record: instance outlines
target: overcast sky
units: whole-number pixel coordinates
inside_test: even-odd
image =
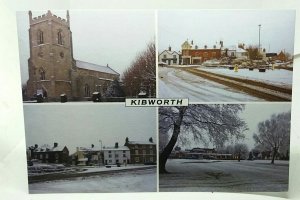
[[[114,146],[115,142],[119,142],[119,146],[124,145],[126,136],[130,141],[148,141],[151,136],[156,143],[157,118],[156,120],[156,108],[143,108],[125,107],[124,104],[100,104],[86,103],[82,104],[78,103],[68,103],[63,105],[59,104],[50,104],[36,105],[24,104],[24,110],[26,145],[27,147],[36,144],[40,146],[44,144],[48,144],[52,147],[54,142],[58,142],[62,146],[66,145],[71,153],[75,151],[77,146],[86,147],[90,147],[93,143],[96,147],[100,148],[99,140],[102,140],[103,146]]]
[[[139,52],[144,50],[149,42],[154,40],[155,36],[155,16],[154,11],[140,10],[134,10],[128,11],[124,10],[74,11],[70,10],[70,24],[73,40],[73,45],[74,59],[76,59],[101,65],[105,65],[107,64],[119,73],[122,74],[124,71],[131,63]],[[28,78],[28,67],[27,60],[29,57],[29,38],[28,34],[29,24],[28,12],[17,12],[17,21],[19,40],[20,56],[22,83],[26,82]],[[52,13],[65,19],[66,19],[66,11],[51,11]],[[32,11],[34,17],[44,14],[48,11]]]
[[[221,40],[224,40],[224,46],[236,45],[240,42],[241,43],[256,45],[258,46],[259,40],[259,29],[258,25],[261,24],[261,46],[267,50],[267,52],[275,52],[277,53],[285,49],[288,53],[293,53],[294,45],[295,12],[290,10],[283,10],[279,11],[275,10],[214,10],[179,10],[171,11],[171,10],[158,11],[158,49],[160,53],[170,45],[174,50],[181,51],[181,45],[185,40],[194,41],[201,49],[205,45],[212,46]]]
[[[246,136],[244,140],[238,142],[247,144],[247,145],[250,151],[255,145],[255,143],[253,139],[253,133],[257,133],[257,129],[258,123],[264,121],[268,119],[273,115],[271,114],[278,114],[283,112],[287,112],[291,110],[291,104],[289,103],[253,103],[249,104],[246,104],[245,109],[240,113],[240,117],[245,120],[248,126],[248,130],[244,132],[245,136]],[[187,145],[182,148],[185,148],[204,147],[204,144],[200,143],[201,144],[192,142],[190,145]],[[233,144],[237,141],[235,141],[234,140],[229,142],[229,144]],[[209,144],[208,148],[213,148],[212,144]]]

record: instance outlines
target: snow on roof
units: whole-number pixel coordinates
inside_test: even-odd
[[[237,48],[236,52],[243,53],[247,52],[247,51],[241,48]]]
[[[135,144],[148,145],[155,145],[155,143],[154,142],[146,141],[129,141],[128,144]]]
[[[164,50],[163,52],[158,55],[160,55],[164,53],[165,52],[171,55],[176,54],[180,55],[181,54],[175,51]]]
[[[92,148],[90,147],[86,148],[88,147],[79,147],[79,151],[101,151],[101,149],[96,147]]]
[[[130,149],[126,146],[119,146],[118,148],[112,147],[106,147],[102,150],[128,150]]]
[[[56,147],[49,147],[51,148],[47,147],[40,147],[34,150],[34,152],[50,152],[63,151],[63,150],[65,146],[58,146]]]
[[[76,60],[76,66],[79,68],[91,70],[96,71],[112,74],[119,75],[119,73],[118,73],[112,69],[108,66],[103,66],[91,63],[78,60]]]

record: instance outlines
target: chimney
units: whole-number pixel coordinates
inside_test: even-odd
[[[58,145],[58,143],[56,142],[54,142],[54,147],[55,149]]]
[[[223,41],[220,41],[221,49],[223,46]]]
[[[151,136],[149,139],[149,142],[153,143],[153,138]]]
[[[216,45],[214,45],[213,48],[216,49]]]
[[[195,45],[195,49],[198,49],[198,45]]]
[[[171,46],[170,47],[169,45],[168,50],[171,51]]]
[[[38,144],[35,144],[34,148],[37,149],[38,148]]]
[[[115,148],[118,148],[118,142],[115,143]]]
[[[91,144],[91,148],[94,148],[94,144]]]
[[[207,45],[205,45],[204,48],[207,49]]]
[[[193,39],[191,42],[191,45],[193,45]]]

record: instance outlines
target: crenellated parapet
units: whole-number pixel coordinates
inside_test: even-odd
[[[52,14],[50,10],[49,9],[47,13],[33,18],[32,16],[32,12],[30,11],[29,10],[29,15],[30,25],[38,23],[45,21],[52,21],[63,24],[67,26],[69,26],[69,15],[67,10],[67,19],[62,18],[56,15]]]

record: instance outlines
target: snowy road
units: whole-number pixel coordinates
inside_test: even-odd
[[[38,183],[29,184],[29,192],[32,193],[97,193],[104,192],[102,193],[111,192],[157,192],[157,181],[156,168],[152,169],[148,169],[136,171],[117,172],[113,174],[106,174],[88,177],[83,177],[75,178],[64,180],[51,181]]]
[[[200,77],[189,73],[180,69],[161,67],[159,69],[159,98],[189,98],[189,101],[193,102],[226,101],[265,101],[265,100],[254,97],[240,91],[231,88]]]
[[[269,161],[260,160],[260,161],[213,161],[202,160],[180,159],[175,159],[171,160],[168,160],[166,168],[171,174],[159,174],[159,183],[160,191],[183,191],[220,192],[242,192],[240,191],[249,192],[286,191],[288,188],[288,161],[275,161],[275,165],[271,165]]]

